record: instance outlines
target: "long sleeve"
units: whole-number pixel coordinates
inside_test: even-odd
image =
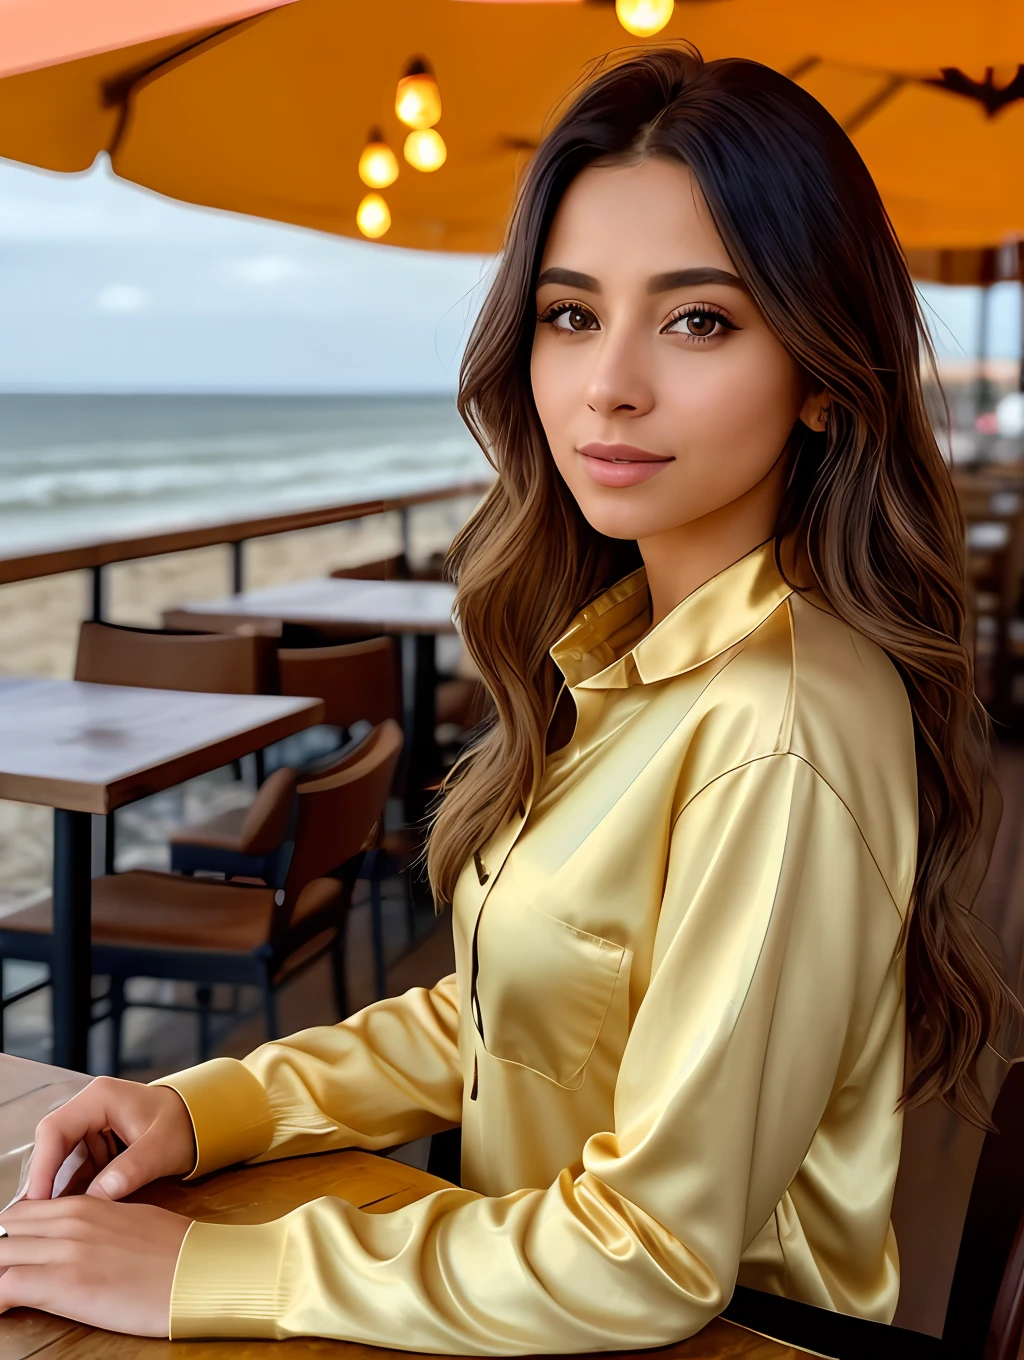
[[[154,1082],[175,1088],[187,1104],[196,1136],[197,1156],[191,1177],[240,1161],[259,1161],[348,1147],[376,1150],[408,1141],[460,1123],[463,1081],[458,1048],[458,1008],[455,975],[448,976],[430,990],[419,988],[370,1006],[337,1025],[314,1027],[261,1046],[243,1060],[217,1058]]]
[[[730,1298],[744,1251],[778,1218],[777,1232],[794,1240],[792,1264],[828,1282],[834,1261],[801,1245],[799,1215],[826,1209],[813,1177],[802,1187],[798,1176],[836,1104],[857,1103],[850,1093],[875,1088],[895,1104],[903,1061],[901,993],[896,951],[900,914],[849,810],[802,758],[778,753],[731,770],[692,798],[673,826],[650,981],[638,1006],[618,1070],[612,1126],[588,1138],[579,1163],[565,1168],[549,1185],[491,1198],[453,1187],[387,1215],[371,1216],[329,1197],[307,1204],[274,1223],[254,1227],[195,1223],[185,1237],[175,1277],[171,1318],[172,1337],[318,1335],[443,1354],[544,1354],[658,1346],[696,1333]],[[860,1221],[855,1200],[846,1216],[866,1275],[843,1286],[895,1302],[895,1272],[875,1203]],[[890,1107],[880,1116],[899,1148],[899,1120]],[[387,1086],[379,1082],[366,1100],[363,1124]],[[373,1126],[401,1123],[389,1114]]]

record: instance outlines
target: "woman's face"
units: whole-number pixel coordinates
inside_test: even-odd
[[[799,368],[769,328],[739,278],[692,173],[679,161],[654,156],[632,166],[590,166],[573,181],[559,206],[545,247],[536,291],[537,321],[532,357],[532,384],[536,404],[556,465],[591,526],[608,536],[644,540],[683,527],[750,496],[766,498],[767,524],[772,524],[783,484],[783,450],[797,417],[820,430],[822,398],[810,396]]]

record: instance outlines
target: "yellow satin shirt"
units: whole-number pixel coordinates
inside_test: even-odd
[[[450,1355],[579,1352],[663,1345],[695,1333],[723,1308],[737,1282],[866,1318],[891,1321],[898,1294],[898,1260],[889,1214],[900,1149],[905,1020],[898,939],[914,881],[917,826],[916,769],[910,705],[894,666],[880,649],[781,580],[767,543],[713,578],[651,630],[644,570],[626,577],[584,608],[552,650],[578,709],[574,736],[548,759],[528,802],[463,869],[452,903],[457,972],[434,986],[377,1003],[344,1021],[263,1045],[243,1061],[219,1058],[164,1079],[185,1098],[196,1130],[198,1175],[227,1164],[347,1147],[380,1149],[461,1123],[464,1183],[385,1215],[370,1215],[326,1196],[264,1226],[193,1223],[180,1249],[171,1298],[172,1337],[313,1335]]]

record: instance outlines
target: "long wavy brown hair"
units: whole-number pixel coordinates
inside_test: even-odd
[[[1013,1001],[975,932],[971,906],[986,856],[979,833],[988,756],[988,721],[974,694],[972,659],[965,645],[964,531],[955,491],[923,402],[921,369],[936,364],[908,268],[872,179],[847,135],[819,103],[783,75],[749,60],[704,61],[689,45],[641,50],[604,59],[536,150],[517,199],[497,273],[468,343],[461,371],[459,411],[498,473],[496,484],[454,542],[449,558],[463,638],[493,700],[493,711],[446,781],[429,842],[428,869],[437,901],[448,903],[464,863],[525,798],[543,764],[545,737],[561,681],[548,650],[589,598],[640,563],[636,543],[606,539],[588,524],[555,468],[534,403],[530,378],[536,276],[550,224],[568,185],[587,164],[663,156],[685,162],[698,181],[723,241],[768,323],[815,388],[833,394],[826,433],[817,435],[798,422],[789,443],[789,477],[775,540],[794,545],[837,615],[888,653],[907,687],[915,726],[920,822],[916,880],[904,937],[909,1053],[904,1102],[912,1105],[937,1095],[973,1123],[988,1123],[976,1063],[1009,1014]]]

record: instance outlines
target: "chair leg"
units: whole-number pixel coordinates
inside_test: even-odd
[[[115,814],[111,812],[104,817],[104,871],[106,875],[112,875],[115,871],[116,835]]]
[[[255,781],[257,789],[261,788],[266,778],[266,767],[265,750],[259,747],[254,753],[254,765]]]
[[[195,994],[198,1007],[198,1030],[199,1058],[200,1062],[205,1062],[210,1057],[210,1010],[212,995],[212,989],[209,985],[201,984],[196,986]]]
[[[269,974],[264,977],[263,984],[263,996],[268,1040],[273,1040],[279,1037],[279,1031],[277,1011],[276,996]]]
[[[337,931],[331,949],[332,982],[335,1002],[339,1020],[345,1019],[349,1012],[347,994],[345,931],[344,926]]]
[[[111,1072],[114,1077],[119,1077],[122,1065],[123,1019],[125,1008],[125,978],[111,974],[110,981],[111,1057]]]
[[[381,880],[373,876],[370,881],[372,946],[373,946],[375,987],[377,998],[383,998],[387,993],[387,974],[385,958]]]

